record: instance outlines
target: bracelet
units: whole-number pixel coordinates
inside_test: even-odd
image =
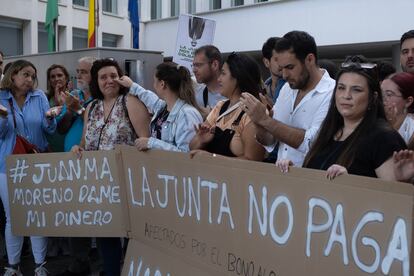
[[[83,106],[82,108],[76,111],[76,112],[79,116],[83,114],[83,112],[86,110]]]

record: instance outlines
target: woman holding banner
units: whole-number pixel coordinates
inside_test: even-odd
[[[255,139],[256,130],[248,115],[242,109],[240,99],[242,92],[248,92],[257,98],[262,90],[261,81],[261,77],[259,67],[255,61],[246,55],[236,53],[232,53],[228,57],[223,66],[222,71],[218,79],[221,89],[220,93],[228,99],[220,102],[215,106],[208,116],[204,123],[199,125],[197,129],[197,134],[191,141],[190,148],[193,150],[192,155],[202,152],[208,152],[225,156],[258,161],[264,160],[264,149]]]
[[[9,276],[18,275],[22,275],[19,268],[22,247],[23,243],[23,237],[16,236],[12,234],[9,202],[7,182],[5,158],[11,154],[23,153],[21,149],[17,149],[18,145],[23,141],[30,143],[32,148],[36,146],[37,150],[44,151],[48,149],[48,143],[46,139],[46,134],[52,134],[56,128],[55,114],[49,108],[49,104],[43,91],[35,89],[37,84],[37,70],[33,64],[25,60],[19,60],[14,62],[6,73],[1,83],[0,100],[0,193],[6,216],[6,224],[5,235],[9,266],[5,268],[6,270],[4,275]],[[47,275],[47,271],[44,266],[47,249],[47,237],[31,237],[32,250],[36,267],[34,273],[36,276]]]
[[[354,56],[346,59],[337,75],[337,81],[329,110],[319,132],[319,136],[311,148],[304,161],[304,167],[323,170],[327,170],[327,178],[332,179],[342,174],[348,173],[371,177],[376,177],[388,180],[396,180],[393,168],[393,152],[406,148],[404,140],[389,124],[386,120],[376,68],[376,64],[368,63],[363,56]],[[283,172],[287,172],[289,161],[283,160],[276,162]]]
[[[119,79],[119,83],[124,86],[130,87],[130,94],[137,96],[146,106],[153,115],[150,126],[151,134],[149,138],[144,137],[136,139],[135,144],[139,150],[158,149],[170,151],[176,151],[189,152],[189,144],[195,133],[195,127],[203,121],[196,102],[190,73],[187,68],[171,63],[167,62],[157,65],[156,72],[154,78],[154,83],[155,93],[146,89],[135,83],[129,78],[125,76]]]
[[[114,149],[116,145],[129,145],[133,146],[134,142],[137,137],[149,137],[149,132],[148,128],[149,122],[149,115],[144,105],[137,98],[127,94],[128,89],[119,85],[118,78],[123,75],[122,71],[117,62],[111,59],[102,59],[94,62],[91,71],[91,76],[90,91],[94,99],[86,108],[84,120],[84,129],[81,144],[72,147],[72,151],[81,157],[82,151],[106,150],[110,150]],[[97,242],[103,258],[105,275],[110,276],[120,275],[120,265],[122,254],[121,242],[120,238],[98,238]]]

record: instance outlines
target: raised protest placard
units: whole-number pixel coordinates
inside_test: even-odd
[[[215,27],[215,21],[210,19],[205,18],[191,15],[183,15],[183,14],[179,16],[178,24],[177,39],[176,44],[175,51],[173,55],[173,61],[176,63],[186,67],[192,72],[192,67],[191,67],[194,55],[194,51],[198,48],[205,45],[212,44],[214,39]]]
[[[181,270],[176,275],[198,275],[191,272],[195,268],[205,271],[208,275],[247,275],[251,276],[298,275],[409,275],[412,246],[413,187],[407,184],[390,182],[354,176],[342,176],[332,181],[327,180],[325,172],[301,169],[294,169],[287,174],[281,174],[273,165],[225,158],[200,157],[190,159],[188,154],[151,151],[147,153],[140,153],[125,147],[122,151],[128,196],[129,212],[131,219],[131,237],[146,245],[128,254],[143,262],[147,260],[159,270],[159,274],[152,271],[149,275],[166,275],[172,271],[171,260],[179,259]],[[124,267],[123,275],[145,275],[133,273],[137,263],[131,265],[131,258]],[[147,246],[157,251],[146,255]]]
[[[12,155],[7,158],[9,197],[12,220],[12,230],[15,235],[77,236],[95,236],[99,237],[116,236],[126,236],[129,220],[125,198],[125,194],[123,177],[118,169],[122,163],[120,153],[115,151],[101,151],[97,152],[84,152],[81,159],[77,159],[73,153],[61,153],[22,155]]]

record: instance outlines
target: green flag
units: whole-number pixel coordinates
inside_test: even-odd
[[[48,34],[48,51],[51,52],[56,50],[55,39],[55,21],[58,17],[58,0],[48,0],[47,2],[47,6],[45,24],[45,28]]]

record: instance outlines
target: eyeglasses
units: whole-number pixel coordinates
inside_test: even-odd
[[[374,63],[367,63],[349,62],[345,62],[341,64],[342,69],[343,68],[347,68],[352,66],[358,68],[368,69],[372,69],[376,67],[378,65]]]
[[[393,97],[401,98],[404,96],[400,95],[397,95],[395,92],[387,90],[388,91],[384,91],[382,94],[382,98],[385,100],[387,100]]]
[[[190,66],[193,68],[199,68],[205,65],[205,64],[209,64],[211,62],[205,62],[203,63],[194,63]]]

